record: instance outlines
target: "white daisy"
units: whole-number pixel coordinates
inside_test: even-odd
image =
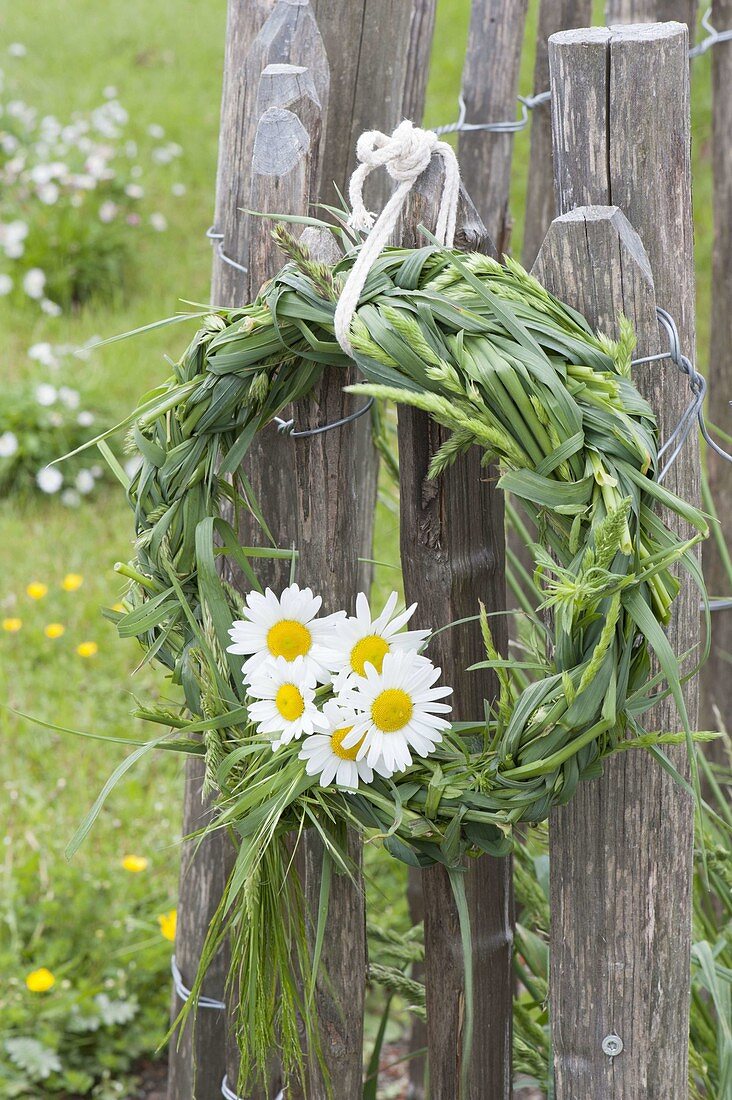
[[[368,784],[373,780],[373,769],[365,759],[356,760],[361,741],[349,748],[344,747],[343,742],[357,720],[356,712],[340,705],[336,700],[330,700],[323,706],[323,714],[329,724],[325,733],[316,733],[304,739],[299,757],[306,762],[306,771],[309,776],[320,775],[320,786],[326,787],[334,783],[338,787],[356,790],[359,785],[359,779]],[[382,771],[383,765],[378,761],[376,771]]]
[[[342,702],[357,712],[358,717],[351,731],[343,738],[343,748],[357,747],[357,760],[365,759],[372,768],[382,762],[389,775],[403,770],[412,763],[410,748],[425,758],[442,739],[442,731],[450,726],[449,721],[438,715],[451,712],[451,705],[439,701],[452,693],[452,687],[434,685],[442,672],[427,659],[413,652],[394,652],[384,656],[381,672],[377,672],[373,665],[367,663],[364,678],[351,678],[342,695]]]
[[[305,735],[312,735],[314,731],[327,729],[328,721],[315,705],[316,676],[307,670],[303,656],[291,661],[279,657],[266,665],[253,677],[247,693],[256,700],[249,706],[249,716],[257,725],[259,732],[273,739],[273,750]]]
[[[385,656],[391,652],[418,651],[430,633],[429,629],[406,631],[402,629],[412,616],[416,608],[415,604],[394,616],[398,598],[397,592],[392,592],[381,614],[373,618],[368,599],[362,592],[356,598],[356,615],[339,622],[333,631],[331,644],[335,650],[330,663],[334,673],[334,683],[339,690],[345,686],[346,679],[351,675],[364,676],[366,666],[371,665],[377,672],[381,672]]]
[[[268,588],[264,595],[253,591],[247,595],[242,620],[235,621],[229,631],[232,641],[227,651],[237,654],[251,655],[242,667],[246,680],[260,669],[264,663],[280,657],[288,663],[302,657],[306,669],[322,683],[330,681],[330,638],[335,624],[345,616],[344,612],[316,619],[322,603],[321,597],[314,596],[310,588],[300,589],[296,583],[284,589],[279,598]]]

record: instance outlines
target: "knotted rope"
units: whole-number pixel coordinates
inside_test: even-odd
[[[358,140],[356,151],[360,163],[352,175],[349,186],[349,197],[352,210],[348,223],[355,229],[370,232],[348,277],[335,311],[334,324],[336,338],[346,354],[352,357],[353,349],[349,337],[350,325],[371,268],[390,238],[408,195],[417,179],[429,165],[433,154],[438,153],[444,161],[445,177],[435,233],[438,243],[452,248],[455,232],[460,182],[459,166],[453,149],[433,132],[418,128],[405,119],[390,136],[378,131],[365,132]],[[370,173],[380,167],[385,167],[390,176],[399,184],[374,223],[374,215],[365,208],[362,188]]]

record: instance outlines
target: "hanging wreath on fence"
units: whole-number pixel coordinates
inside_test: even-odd
[[[209,829],[230,828],[239,842],[235,867],[209,933],[189,1006],[194,1005],[207,966],[226,936],[232,942],[232,976],[242,990],[238,1028],[243,1082],[263,1072],[269,1050],[277,1048],[286,1075],[304,1073],[299,1019],[311,1054],[319,1052],[317,1027],[308,1009],[322,946],[330,867],[349,874],[345,827],[380,837],[390,854],[416,867],[441,862],[449,869],[461,920],[467,912],[459,868],[466,856],[507,853],[515,824],[545,820],[551,807],[569,800],[579,781],[600,775],[605,757],[632,747],[646,747],[673,773],[661,746],[693,737],[685,713],[680,666],[663,632],[680,585],[674,567],[685,569],[705,593],[693,547],[708,533],[704,515],[658,483],[656,417],[629,377],[634,334],[623,320],[617,343],[598,333],[516,264],[439,247],[382,249],[374,232],[365,246],[345,223],[327,228],[348,251],[333,268],[317,261],[281,224],[273,232],[290,261],[249,306],[209,311],[169,379],[146,396],[125,422],[142,462],[127,489],[136,524],[136,560],[120,569],[131,581],[123,613],[112,613],[122,637],[134,637],[184,691],[181,709],[141,708],[137,715],[171,729],[132,756],[152,746],[205,755],[207,792],[215,792],[219,810]],[[460,454],[476,444],[502,470],[498,484],[523,508],[539,535],[530,548],[543,601],[532,620],[541,644],[518,666],[496,652],[485,608],[478,608],[488,667],[498,674],[500,697],[472,722],[449,723],[449,689],[429,660],[429,631],[404,631],[410,612],[396,613],[396,596],[378,616],[359,595],[355,615],[318,616],[319,598],[293,582],[283,593],[261,592],[257,564],[267,557],[289,558],[296,575],[296,550],[238,545],[238,517],[246,510],[268,526],[240,466],[253,440],[286,406],[309,395],[325,369],[345,368],[342,291],[357,265],[362,269],[344,339],[365,380],[351,392],[420,408],[452,433],[433,458],[429,477],[437,478]],[[326,854],[318,928],[309,939],[288,837],[308,827],[319,831]],[[643,715],[671,693],[684,733],[645,731]],[[222,556],[238,566],[252,586],[245,605],[216,568]],[[667,515],[679,516],[693,532],[685,541],[668,526]],[[234,517],[231,524],[220,518],[224,502]]]

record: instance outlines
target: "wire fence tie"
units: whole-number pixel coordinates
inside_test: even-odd
[[[191,990],[184,984],[180,970],[178,967],[175,954],[171,955],[171,970],[175,992],[183,1002],[187,1002],[191,996]],[[225,1002],[200,994],[196,1001],[196,1007],[201,1008],[212,1009],[221,1011],[227,1009]]]
[[[517,97],[522,109],[520,119],[481,123],[466,123],[467,108],[462,92],[458,98],[459,113],[457,121],[434,128],[436,134],[479,132],[506,133],[518,133],[528,126],[529,112],[549,101],[552,93],[548,90],[533,95]],[[689,59],[692,60],[702,55],[714,46],[732,40],[732,29],[717,31],[711,23],[711,7],[704,12],[701,22],[707,36],[689,50]]]
[[[221,1084],[221,1095],[227,1100],[245,1100],[232,1090],[229,1084],[227,1075],[225,1075]],[[282,1090],[280,1090],[274,1100],[284,1100],[284,1094]]]
[[[243,273],[248,273],[248,268],[227,255],[224,249],[224,234],[216,230],[214,226],[210,226],[206,231],[205,235],[211,242],[222,262]]]
[[[632,360],[633,366],[670,359],[682,373],[688,377],[693,399],[682,413],[676,425],[658,452],[659,459],[663,457],[673,445],[674,448],[658,476],[657,482],[661,484],[683,448],[696,420],[701,434],[708,445],[724,460],[732,463],[732,456],[725,451],[711,438],[706,425],[703,408],[707,387],[704,377],[698,372],[689,358],[682,353],[679,332],[674,318],[663,308],[657,307],[656,311],[659,322],[665,330],[668,338],[668,347],[666,351]]]
[[[689,50],[689,57],[693,59],[702,55],[715,45],[728,41],[732,41],[732,30],[717,31],[711,23],[712,8],[710,7],[705,12],[701,20],[703,28],[708,32],[706,37]]]
[[[367,414],[374,405],[375,400],[372,396],[362,407],[355,412],[334,422],[306,430],[294,430],[295,424],[293,419],[285,420],[279,417],[273,417],[279,432],[293,438],[303,438],[315,436],[339,428],[352,422]]]

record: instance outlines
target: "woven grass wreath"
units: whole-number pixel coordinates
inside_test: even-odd
[[[445,864],[450,869],[460,917],[467,918],[460,868],[466,856],[507,853],[516,823],[542,821],[552,806],[569,800],[579,781],[600,775],[604,757],[630,747],[646,746],[673,773],[661,746],[684,738],[694,748],[680,685],[684,677],[663,631],[680,584],[671,567],[685,568],[704,593],[703,581],[692,548],[708,532],[703,514],[657,483],[657,420],[629,377],[634,334],[624,321],[618,343],[593,332],[583,318],[552,296],[517,264],[435,247],[384,250],[369,275],[349,331],[356,362],[366,381],[352,391],[420,408],[453,433],[433,458],[430,476],[437,477],[462,452],[476,444],[501,465],[500,485],[525,510],[539,536],[532,546],[536,583],[552,615],[533,617],[540,645],[515,668],[496,653],[485,613],[479,607],[488,666],[497,672],[501,695],[483,716],[450,726],[432,752],[386,778],[378,773],[349,792],[307,773],[298,737],[278,746],[257,728],[239,654],[228,651],[232,622],[242,617],[241,597],[222,580],[216,561],[230,557],[258,591],[257,566],[266,556],[295,557],[288,549],[240,547],[234,527],[220,518],[223,503],[262,516],[240,466],[253,439],[285,406],[309,394],[324,370],[349,364],[333,334],[334,311],[344,280],[358,256],[360,238],[343,225],[329,227],[348,254],[333,268],[315,261],[281,224],[274,233],[291,260],[249,306],[200,314],[202,325],[165,383],[147,395],[126,421],[142,462],[127,489],[136,524],[136,560],[119,569],[131,579],[123,613],[113,614],[121,636],[134,636],[184,691],[180,710],[142,708],[138,714],[169,729],[149,745],[206,755],[207,790],[216,792],[219,812],[209,828],[230,828],[238,841],[236,865],[208,937],[191,1001],[223,937],[232,937],[233,974],[243,990],[237,1038],[242,1050],[242,1083],[262,1072],[270,1048],[277,1048],[286,1075],[303,1071],[299,1015],[312,1053],[318,1050],[317,1027],[306,1007],[317,967],[327,905],[327,875],[316,936],[309,938],[286,837],[314,827],[323,838],[328,866],[348,873],[345,826],[381,836],[388,852],[411,865]],[[685,734],[661,734],[643,729],[644,712],[671,693]],[[697,532],[685,542],[670,529],[658,505]],[[320,705],[331,689],[317,688]]]

